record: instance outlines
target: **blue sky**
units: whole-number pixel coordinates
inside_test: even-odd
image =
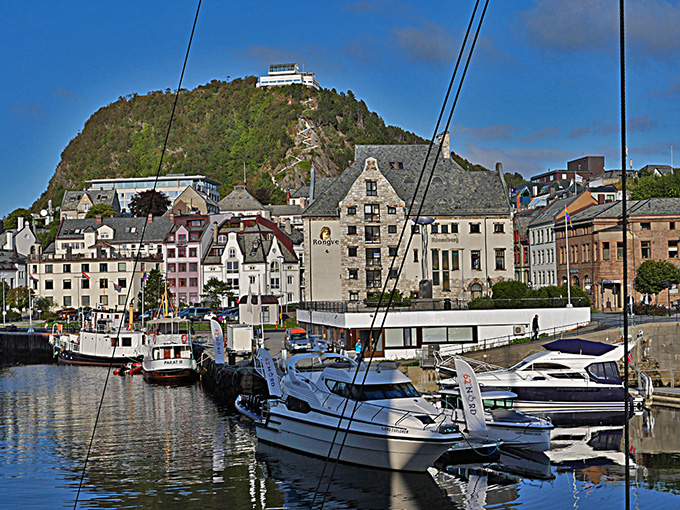
[[[491,168],[499,160],[507,172],[519,172],[527,177],[555,168],[565,168],[568,160],[585,155],[605,155],[607,169],[620,168],[618,33],[618,2],[611,0],[499,0],[491,2],[451,127],[451,148],[471,161]],[[0,176],[7,185],[0,187],[0,216],[20,207],[28,207],[45,190],[64,149],[94,111],[128,94],[176,88],[197,3],[190,1],[33,2],[12,2],[4,6],[0,36],[3,68]],[[190,89],[211,80],[265,74],[269,63],[297,62],[316,74],[323,87],[352,91],[387,122],[430,138],[474,2],[470,0],[445,2],[388,1],[316,2],[217,2],[203,1],[183,86]],[[670,164],[672,143],[676,168],[680,161],[680,0],[627,0],[627,107],[629,156],[635,169],[648,164]]]

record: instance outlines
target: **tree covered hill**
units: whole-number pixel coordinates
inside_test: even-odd
[[[332,177],[339,174],[353,158],[355,144],[373,144],[426,143],[421,137],[393,126],[387,126],[377,113],[369,111],[365,103],[356,99],[351,91],[317,90],[298,85],[258,90],[255,76],[228,82],[214,80],[191,91],[181,90],[160,174],[178,173],[207,175],[223,183],[220,191],[223,196],[243,180],[244,162],[249,190],[264,202],[282,202],[285,196],[284,189],[295,187],[308,180],[313,165],[318,175]],[[101,178],[155,176],[175,96],[171,89],[142,95],[132,94],[98,110],[87,121],[82,130],[62,152],[61,159],[47,189],[33,206],[33,210],[45,207],[50,197],[55,205],[60,205],[65,189],[83,189],[86,180]]]

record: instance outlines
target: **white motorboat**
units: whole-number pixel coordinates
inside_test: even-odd
[[[191,334],[191,322],[187,319],[180,319],[172,317],[149,320],[148,325],[148,340],[143,352],[142,368],[145,381],[156,383],[189,383],[198,380],[197,364],[193,354]]]
[[[493,370],[476,373],[477,380],[483,391],[496,390],[504,390],[513,392],[518,396],[513,408],[523,412],[563,412],[567,413],[582,412],[622,412],[624,408],[624,387],[617,363],[623,356],[624,346],[578,339],[565,339],[554,341],[543,345],[544,350],[528,357],[507,370],[496,366]],[[439,381],[442,389],[457,387],[459,382],[456,377]],[[443,362],[437,366],[440,373],[446,373],[451,369]]]
[[[481,392],[484,410],[485,431],[475,431],[475,436],[481,436],[500,442],[505,446],[528,449],[538,451],[544,451],[550,449],[550,434],[554,427],[551,422],[545,419],[524,414],[513,409],[513,403],[517,395],[508,391],[493,390]],[[440,396],[444,406],[451,414],[453,421],[458,424],[464,435],[468,433],[465,410],[462,403],[460,388],[447,388],[440,391]]]
[[[143,349],[146,342],[146,332],[134,328],[131,323],[124,324],[124,312],[111,312],[94,310],[79,332],[67,332],[59,325],[54,324],[49,340],[60,363],[107,366],[125,364],[131,361],[139,361]]]
[[[288,360],[286,374],[280,378],[280,394],[277,387],[279,379],[273,372],[273,362],[266,351],[261,351],[259,358],[270,375],[270,387],[278,397],[264,398],[242,395],[236,400],[236,407],[243,414],[254,420],[258,438],[263,441],[308,454],[364,466],[396,470],[423,472],[448,450],[456,446],[471,448],[454,423],[421,396],[406,376],[397,369],[398,363],[384,361],[371,364],[357,362],[340,354],[314,352],[295,355]]]

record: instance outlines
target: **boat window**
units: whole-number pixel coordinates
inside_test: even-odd
[[[413,397],[419,397],[420,395],[411,383],[398,383],[395,384],[364,385],[357,394],[357,392],[351,392],[354,394],[351,396],[357,400],[376,400]]]
[[[310,412],[311,408],[308,403],[295,397],[289,396],[286,400],[286,406],[289,410],[306,414]]]
[[[585,368],[593,381],[605,383],[618,384],[622,382],[616,362],[610,361],[611,362],[594,363]]]
[[[122,337],[122,346],[125,347],[131,347],[132,345],[132,339],[129,337]]]
[[[523,360],[510,368],[509,371],[516,371],[521,369],[526,366],[529,362],[527,360]]]
[[[533,370],[558,370],[569,369],[570,367],[557,363],[544,362],[542,363],[533,363]]]
[[[548,375],[554,378],[561,379],[585,379],[584,375],[582,373],[578,372],[556,372],[554,373],[549,373]]]

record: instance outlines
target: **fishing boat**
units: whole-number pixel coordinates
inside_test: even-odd
[[[124,311],[106,311],[94,310],[88,320],[85,321],[78,332],[66,332],[61,325],[54,324],[48,340],[53,347],[54,353],[60,363],[104,366],[124,364],[140,360],[147,339],[144,331],[135,328],[131,322],[125,323]]]
[[[340,354],[316,352],[295,355],[288,359],[285,375],[280,376],[269,353],[261,349],[258,353],[259,367],[267,378],[271,397],[239,396],[236,402],[237,410],[254,421],[259,440],[315,456],[370,467],[402,471],[424,472],[443,454],[451,449],[471,453],[476,446],[480,452],[499,447],[497,443],[473,443],[465,439],[455,424],[416,390],[409,379],[397,369],[398,364],[392,361],[383,361],[373,364],[361,363]]]
[[[532,355],[510,368],[492,367],[490,371],[476,373],[476,378],[483,391],[498,390],[510,391],[518,396],[513,407],[522,412],[572,413],[585,412],[597,413],[608,412],[624,412],[624,386],[617,363],[623,356],[624,346],[573,338],[556,340],[543,345],[543,351]],[[441,389],[458,388],[458,379],[448,360],[437,364],[438,372],[454,376],[439,381]]]
[[[198,372],[197,363],[194,357],[193,352],[191,333],[191,322],[187,319],[181,319],[174,317],[164,317],[150,320],[148,324],[148,341],[144,347],[142,365],[143,374],[145,381],[153,383],[192,383],[198,379]]]

